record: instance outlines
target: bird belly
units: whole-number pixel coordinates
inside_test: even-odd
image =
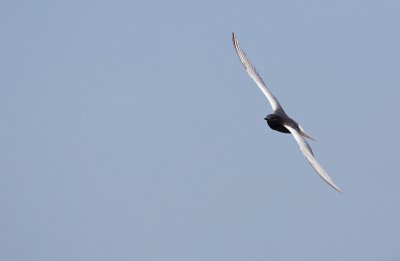
[[[279,132],[286,133],[290,133],[290,131],[285,127],[281,124],[276,122],[267,121],[268,124],[270,128]]]

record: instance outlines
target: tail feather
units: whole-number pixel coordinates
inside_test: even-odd
[[[303,128],[299,125],[300,131],[301,131],[300,134],[304,137],[315,141],[315,139],[313,138],[305,132]]]

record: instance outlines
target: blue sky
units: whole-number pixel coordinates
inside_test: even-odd
[[[398,162],[400,95],[400,37],[398,32],[400,3],[396,1],[172,1],[1,1],[0,6],[0,123],[0,260],[7,260],[250,260],[363,260],[392,261],[400,259],[400,199]],[[317,158],[344,193],[340,195],[323,182],[304,159],[292,137],[270,130],[263,118],[272,111],[266,99],[244,71],[234,52],[231,41],[232,30],[236,32],[243,48],[287,113],[298,121],[317,141],[310,143]]]

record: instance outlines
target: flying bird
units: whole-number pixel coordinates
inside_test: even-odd
[[[306,138],[312,139],[297,122],[287,115],[278,101],[270,91],[254,67],[246,56],[246,55],[240,46],[235,33],[232,33],[232,39],[235,50],[246,71],[265,95],[272,107],[273,113],[268,115],[264,118],[271,129],[284,133],[291,133],[298,144],[302,153],[306,158],[310,164],[322,179],[331,186],[338,191],[341,192],[338,186],[337,187],[327,173],[317,161],[314,157],[313,151],[307,142]]]

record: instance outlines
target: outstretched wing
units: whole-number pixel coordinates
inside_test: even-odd
[[[273,110],[275,111],[278,109],[282,109],[282,108],[278,101],[269,90],[258,73],[255,68],[251,63],[246,56],[244,52],[241,48],[237,39],[235,33],[232,33],[232,39],[235,50],[241,62],[245,68],[245,69],[249,75],[256,83],[261,90],[267,98],[271,105]]]
[[[301,151],[303,154],[307,159],[316,172],[319,174],[322,179],[335,189],[340,192],[342,191],[334,184],[334,183],[326,172],[322,167],[316,160],[313,155],[311,149],[306,141],[296,129],[287,124],[283,125],[289,130],[295,139],[299,146]]]

